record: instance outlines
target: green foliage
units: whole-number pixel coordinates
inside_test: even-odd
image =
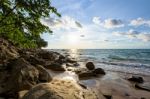
[[[0,37],[6,38],[7,39],[11,41],[18,46],[26,48],[29,48],[42,47],[47,45],[47,41],[46,43],[40,36],[42,33],[47,32],[51,33],[52,32],[47,26],[43,25],[40,21],[41,18],[45,17],[49,17],[51,13],[53,13],[60,17],[60,14],[58,13],[56,8],[51,6],[51,4],[50,0],[0,0]]]

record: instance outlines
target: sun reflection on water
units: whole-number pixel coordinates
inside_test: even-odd
[[[78,49],[70,49],[69,52],[71,57],[77,59],[78,57]]]

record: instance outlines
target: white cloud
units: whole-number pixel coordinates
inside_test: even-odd
[[[143,41],[146,42],[150,41],[150,33],[142,32],[135,31],[131,29],[132,30],[130,30],[126,32],[113,32],[113,35],[118,36],[124,36],[129,38],[130,39],[138,39]]]
[[[92,21],[94,21],[92,22],[98,25],[101,25],[101,22],[100,17],[93,17]]]
[[[46,25],[47,26],[52,29],[64,29],[68,30],[73,29],[78,29],[82,28],[82,25],[74,19],[68,16],[64,16],[58,19],[52,18],[41,19],[42,24]]]
[[[109,28],[115,28],[124,27],[124,25],[122,21],[123,20],[117,19],[113,19],[109,18],[111,19],[106,19],[102,21],[100,18],[101,17],[93,17],[92,22],[93,20],[93,23],[101,26],[105,28],[111,29]]]
[[[150,34],[146,33],[142,33],[144,34],[139,34],[138,37],[138,39],[141,39],[146,42],[150,41]]]
[[[143,25],[150,26],[150,20],[146,20],[142,18],[136,18],[138,19],[131,20],[130,25],[135,26],[139,26]]]

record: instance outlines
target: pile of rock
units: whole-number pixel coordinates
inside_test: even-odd
[[[86,77],[96,76],[100,74],[105,74],[104,70],[100,68],[95,68],[94,64],[92,62],[88,62],[86,65],[86,69],[81,69],[77,68],[80,65],[75,60],[64,56],[56,52],[43,50],[41,49],[21,49],[17,48],[10,42],[1,38],[0,39],[0,99],[9,99],[9,98],[13,99],[17,99],[23,97],[23,99],[53,99],[68,99],[67,97],[69,97],[69,99],[80,99],[80,98],[85,99],[97,99],[95,94],[91,90],[83,88],[77,83],[68,83],[64,81],[53,81],[53,78],[51,77],[49,69],[55,71],[66,71],[68,67],[72,67],[77,69],[75,70],[78,70],[73,72],[76,72],[79,76],[79,78]],[[21,93],[26,93],[27,92],[25,96]],[[45,84],[40,84],[43,83]]]
[[[21,91],[30,89],[37,84],[45,82],[49,82],[53,79],[52,78],[49,73],[48,69],[54,70],[57,71],[65,71],[66,69],[64,64],[70,63],[71,64],[75,63],[77,62],[73,60],[66,57],[56,52],[41,50],[43,49],[21,49],[17,48],[10,42],[1,38],[0,39],[0,99],[1,97],[8,98],[13,98],[17,99],[18,97],[18,93]]]
[[[150,83],[149,82],[145,82],[143,78],[143,77],[135,75],[134,75],[130,77],[129,76],[128,80],[134,82],[134,87],[140,89],[148,91],[150,91]]]
[[[101,68],[95,68],[95,64],[94,66],[93,62],[87,62],[86,65],[87,70],[79,72],[78,74],[79,78],[90,77],[95,77],[101,75],[105,75],[105,71]]]

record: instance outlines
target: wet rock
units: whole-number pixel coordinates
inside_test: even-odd
[[[72,65],[76,66],[80,66],[80,64],[79,63],[75,63]]]
[[[65,71],[65,67],[62,65],[58,63],[53,63],[50,65],[48,65],[44,68],[50,69],[56,71]]]
[[[90,62],[86,63],[86,65],[87,69],[92,70],[96,69],[95,68],[95,64],[94,66],[93,62]]]
[[[112,96],[110,95],[105,95],[103,96],[107,99],[112,99]]]
[[[139,84],[135,84],[135,86],[136,88],[148,91],[150,91],[150,83],[146,82],[145,83]]]
[[[49,73],[47,69],[46,69],[42,66],[41,65],[37,65],[36,68],[38,69],[39,73],[39,79],[37,79],[41,82],[49,82],[53,79],[52,78]]]
[[[81,65],[78,63],[66,63],[66,66],[70,67],[74,67],[79,66]]]
[[[96,74],[91,71],[86,71],[82,72],[78,74],[79,78],[87,77],[98,76]]]
[[[78,62],[70,58],[68,58],[67,57],[66,62],[71,63],[75,63]]]
[[[92,72],[96,74],[105,74],[105,71],[101,68],[97,68],[92,71]]]
[[[73,67],[73,64],[71,63],[66,63],[66,66]]]
[[[143,83],[144,81],[142,77],[138,76],[131,76],[133,77],[127,79],[130,81],[131,81],[139,83]]]

